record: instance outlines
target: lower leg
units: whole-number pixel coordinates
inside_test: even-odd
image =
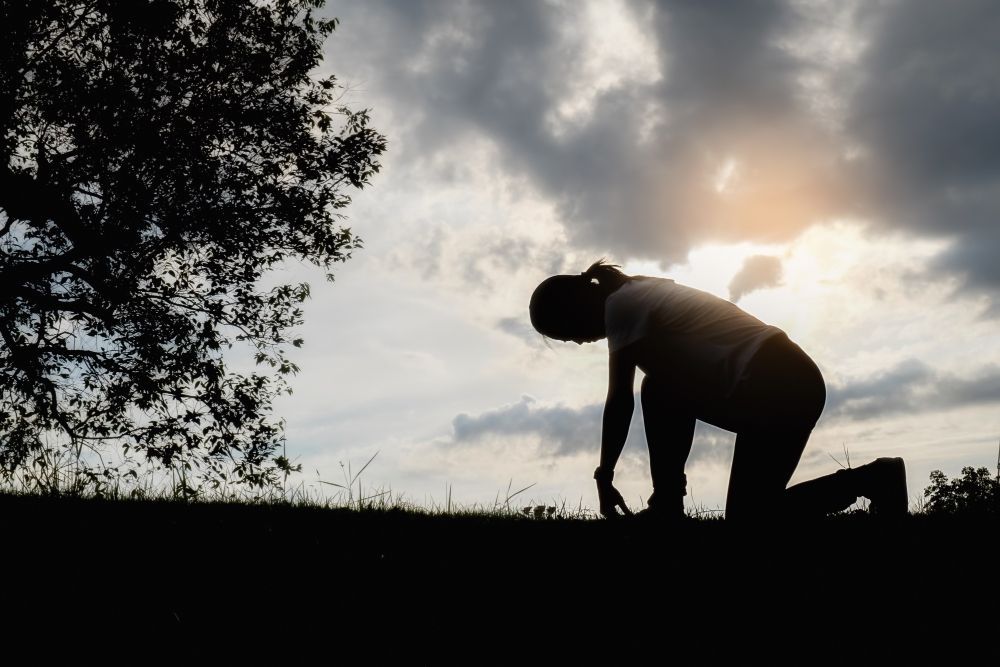
[[[846,469],[792,486],[784,491],[783,508],[786,514],[798,517],[821,517],[827,514],[843,511],[853,504],[859,495],[852,469]]]
[[[673,445],[656,444],[647,437],[653,493],[648,502],[649,507],[656,506],[683,513],[683,498],[686,494],[686,485],[685,464],[691,449],[695,420],[691,418],[689,427],[679,424],[673,431],[674,437],[667,441]]]
[[[786,490],[784,501],[788,512],[798,516],[820,516],[845,510],[856,501],[858,497],[865,496],[871,501],[870,509],[877,513],[900,516],[906,514],[908,501],[904,461],[900,458],[881,458],[863,466],[841,470],[829,475],[798,484]]]
[[[657,388],[647,375],[642,384],[641,399],[645,432],[649,451],[650,469],[654,492],[647,503],[651,508],[662,509],[671,514],[683,515],[683,497],[686,493],[686,477],[684,473],[686,461],[691,451],[696,420],[694,416]]]
[[[788,506],[786,487],[797,465],[809,436],[809,431],[762,432],[744,431],[737,436],[727,495],[726,514],[727,521],[764,520],[783,514]]]

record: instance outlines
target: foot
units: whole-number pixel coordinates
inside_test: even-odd
[[[664,507],[660,504],[649,505],[648,507],[638,512],[635,516],[641,521],[645,523],[661,523],[676,522],[684,519],[686,515],[683,506],[683,501],[674,506],[669,508]]]
[[[649,508],[640,511],[635,515],[638,520],[643,523],[654,524],[663,524],[679,522],[685,518],[684,514],[673,513]]]
[[[904,459],[897,457],[892,458],[887,457],[877,459],[873,462],[855,469],[857,476],[860,494],[870,499],[870,511],[885,516],[904,516],[908,514],[908,499]]]

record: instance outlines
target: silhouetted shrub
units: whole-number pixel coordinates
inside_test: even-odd
[[[962,469],[962,476],[949,480],[941,470],[932,471],[930,475],[931,485],[925,489],[924,495],[927,500],[925,510],[928,514],[989,513],[1000,513],[1000,478],[993,475],[987,467],[977,468],[967,466]]]

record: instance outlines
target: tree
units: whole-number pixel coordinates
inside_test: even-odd
[[[935,470],[930,473],[931,485],[925,489],[924,495],[927,499],[926,512],[930,514],[967,514],[1000,513],[1000,474],[994,476],[987,467],[975,468],[971,466],[962,467],[962,476],[951,480],[940,470]]]
[[[368,113],[338,105],[343,90],[334,77],[315,77],[324,41],[337,22],[316,18],[323,0],[28,0],[0,3],[0,331],[0,469],[9,476],[26,468],[44,466],[53,447],[92,456],[84,471],[92,477],[135,473],[139,463],[182,467],[201,480],[267,486],[288,463],[276,454],[283,428],[270,406],[297,368],[287,355],[295,325],[301,322],[308,284],[261,288],[261,278],[287,259],[302,258],[330,272],[362,243],[341,221],[351,188],[362,188],[378,170],[386,139],[370,127]],[[238,373],[226,365],[226,352],[235,345],[250,347],[259,371]],[[127,463],[102,464],[95,457],[116,447]]]

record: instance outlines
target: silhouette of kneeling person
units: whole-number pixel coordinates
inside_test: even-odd
[[[633,388],[636,367],[644,371],[641,399],[653,489],[642,517],[672,519],[684,517],[683,498],[686,494],[685,468],[698,419],[737,434],[726,502],[727,521],[775,516],[820,516],[845,509],[862,496],[869,498],[872,512],[905,516],[908,503],[903,459],[884,458],[786,488],[824,406],[826,397],[824,380],[814,361],[780,329],[763,323],[730,302],[667,279],[626,274],[600,259],[579,275],[554,275],[538,285],[531,297],[529,312],[534,329],[549,338],[580,343],[609,339],[609,385],[603,416],[600,463],[595,472],[602,516],[632,515],[613,483],[614,469],[624,445],[634,407]]]

